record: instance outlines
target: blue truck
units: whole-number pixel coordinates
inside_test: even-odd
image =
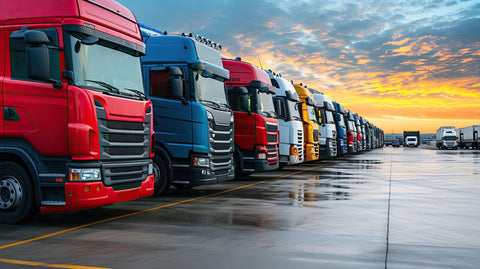
[[[198,35],[193,38],[193,34],[168,35],[151,28],[141,25],[143,40],[146,45],[146,55],[141,58],[142,70],[146,91],[153,104],[153,126],[155,133],[155,156],[154,161],[158,168],[159,178],[156,182],[155,194],[161,194],[167,191],[171,185],[181,189],[234,179],[233,152],[234,148],[233,113],[229,105],[224,81],[230,78],[230,72],[223,68],[220,52],[221,45]]]
[[[347,154],[347,131],[346,133],[347,128],[345,120],[345,116],[347,112],[346,112],[344,108],[341,104],[334,102],[333,103],[335,109],[334,114],[334,118],[336,126],[337,134],[337,155],[340,155]]]

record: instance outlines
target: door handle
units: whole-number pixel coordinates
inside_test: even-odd
[[[14,108],[6,107],[4,107],[4,120],[7,121],[20,121],[20,118],[17,112]]]

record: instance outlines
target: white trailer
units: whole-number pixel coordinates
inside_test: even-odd
[[[437,148],[442,149],[457,149],[458,145],[457,140],[458,139],[456,130],[454,126],[441,126],[436,132],[436,144]]]
[[[480,138],[479,140],[480,125],[473,125],[468,127],[458,128],[457,131],[459,147],[462,148],[466,148],[479,149],[480,147]]]

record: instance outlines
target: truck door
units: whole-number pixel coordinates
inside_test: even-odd
[[[164,66],[160,67],[148,67],[148,79],[149,95],[153,105],[154,121],[153,123],[157,141],[161,141],[165,143],[170,153],[176,158],[189,158],[189,153],[192,149],[192,141],[193,137],[192,130],[193,126],[192,119],[192,105],[188,98],[188,89],[189,85],[184,84],[184,99],[180,100],[172,96],[172,92],[168,83],[168,78],[170,75],[168,68]],[[180,67],[184,75],[186,79],[188,75],[186,66],[178,66],[176,67]]]
[[[1,63],[5,63],[5,57],[6,53],[5,49],[4,44],[6,44],[4,28],[4,26],[0,27],[0,61]],[[3,83],[5,74],[4,71],[4,64],[0,64],[0,107],[2,112],[4,110],[3,99]],[[4,114],[0,112],[0,125],[1,123],[0,132],[0,137],[4,137]]]
[[[5,77],[3,82],[4,96],[4,120],[5,136],[23,139],[30,143],[41,155],[52,156],[68,156],[67,113],[67,89],[65,84],[62,89],[55,89],[51,82],[36,81],[28,77],[27,72],[26,50],[27,46],[19,26],[6,26],[5,37],[8,41],[5,46],[6,55],[5,59]],[[60,46],[58,29],[53,28],[37,29],[45,32],[50,40],[49,48],[50,78],[56,80],[61,81],[61,64],[60,59],[64,54],[57,48]]]

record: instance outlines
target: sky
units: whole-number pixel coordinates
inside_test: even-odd
[[[441,126],[451,126],[462,127],[480,124],[480,0],[398,0],[394,1],[370,0],[320,0],[204,0],[200,1],[116,0],[135,13],[139,22],[169,33],[190,32],[201,35],[222,44],[222,55],[231,58],[240,56],[243,60],[281,74],[284,78],[305,84],[324,93],[354,112],[359,114],[388,133],[400,133],[406,130],[419,130],[423,133],[433,133]]]

